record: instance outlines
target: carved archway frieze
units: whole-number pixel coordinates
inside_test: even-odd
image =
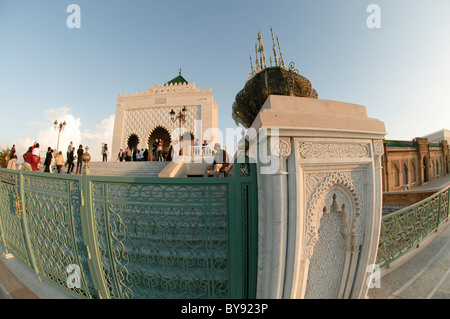
[[[304,241],[302,251],[302,259],[306,260],[310,259],[314,251],[314,247],[318,240],[318,232],[320,225],[320,220],[325,212],[323,208],[326,196],[335,188],[338,194],[345,194],[352,206],[343,208],[346,216],[345,220],[349,220],[346,226],[345,234],[349,239],[347,242],[353,246],[361,244],[361,239],[358,238],[358,233],[361,223],[359,219],[361,212],[361,197],[355,183],[354,177],[352,177],[352,172],[331,172],[329,173],[311,173],[305,175],[306,194],[308,199],[307,203],[305,220]],[[340,209],[342,212],[342,205]],[[348,243],[347,248],[350,247]]]

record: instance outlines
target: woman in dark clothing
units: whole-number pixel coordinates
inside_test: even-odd
[[[49,148],[48,146],[48,151],[47,151],[45,160],[44,165],[45,167],[44,172],[46,172],[50,173],[50,168],[53,156],[53,151],[50,146]]]
[[[77,163],[76,174],[80,174],[81,176],[82,170],[82,157],[84,153],[82,145],[79,145],[79,149],[77,151]]]
[[[73,148],[70,152],[69,150],[67,162],[68,162],[68,167],[67,174],[71,174],[73,172],[74,168],[74,152]]]

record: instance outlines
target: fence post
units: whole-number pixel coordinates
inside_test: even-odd
[[[25,243],[30,261],[33,268],[40,281],[42,281],[39,275],[39,269],[37,265],[35,255],[34,257],[33,247],[31,242],[29,230],[28,229],[27,214],[25,198],[24,184],[23,180],[24,180],[22,170],[19,173],[19,193],[21,205],[22,215],[22,226],[24,237]]]
[[[436,231],[437,233],[440,223],[441,207],[441,202],[442,194],[442,190],[439,194],[438,205],[437,222],[436,227]]]
[[[98,249],[96,242],[96,230],[92,206],[91,180],[89,179],[90,171],[88,167],[82,168],[82,173],[80,181],[81,201],[81,208],[80,206],[83,239],[88,253],[88,262],[89,270],[94,286],[98,293],[100,298],[103,299],[110,298],[106,288],[106,284],[102,273]]]
[[[450,185],[447,189],[447,219],[448,219],[450,211]]]

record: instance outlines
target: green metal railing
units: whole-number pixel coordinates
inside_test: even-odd
[[[236,164],[234,177],[218,178],[125,178],[83,175],[79,176],[29,172],[0,169],[0,241],[4,248],[35,271],[37,275],[78,297],[87,298],[254,298],[256,289],[257,223],[256,165],[247,163]]]
[[[441,224],[449,219],[450,186],[415,204],[395,212],[385,215],[382,219],[380,239],[377,257],[377,263],[381,268],[386,267],[412,249],[419,246],[422,241],[429,235],[438,229]]]

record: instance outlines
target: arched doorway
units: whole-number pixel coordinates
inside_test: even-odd
[[[153,129],[153,130],[149,136],[147,143],[148,145],[149,152],[151,152],[153,144],[155,143],[156,139],[162,139],[163,143],[163,150],[166,151],[168,150],[171,142],[171,137],[168,131],[164,127],[158,126],[157,127]]]
[[[135,134],[131,134],[128,139],[127,144],[131,151],[133,151],[137,149],[139,144],[139,137]]]

